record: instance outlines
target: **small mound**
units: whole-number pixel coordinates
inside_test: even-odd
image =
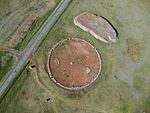
[[[83,30],[90,33],[91,35],[100,40],[106,43],[110,42],[114,42],[114,44],[117,40],[117,33],[116,31],[110,22],[102,17],[96,15],[91,13],[83,13],[79,15],[80,16],[75,17],[74,22],[75,25],[79,27]]]
[[[61,42],[54,46],[52,50],[50,51],[48,59],[48,69],[51,76],[52,80],[60,86],[66,89],[74,90],[81,89],[89,85],[96,80],[100,73],[101,69],[101,59],[99,54],[95,48],[89,43],[83,40],[79,39],[68,39]]]

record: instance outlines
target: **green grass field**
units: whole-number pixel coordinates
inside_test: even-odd
[[[19,35],[16,40],[17,40],[13,46],[11,47],[10,44],[12,43],[11,40],[13,37],[13,33],[14,35],[16,31],[17,33],[18,27],[14,28],[16,29],[14,30],[13,26],[15,26],[24,22],[24,21],[28,16],[23,19],[21,23],[19,22],[21,21],[15,21],[15,23],[11,23],[11,21],[10,16],[13,15],[11,18],[14,19],[18,15],[22,18],[21,12],[22,12],[26,9],[30,9],[31,6],[32,8],[34,4],[32,3],[37,2],[37,5],[42,3],[46,1],[41,1],[41,3],[37,1],[36,0],[31,2],[31,1],[18,2],[18,0],[8,1],[7,0],[4,2],[0,1],[1,5],[0,3],[1,7],[0,8],[2,8],[0,12],[0,25],[1,23],[0,30],[1,30],[0,35],[2,35],[0,41],[0,48],[2,47],[11,48],[18,50],[21,52],[24,51],[24,50],[29,42],[37,32],[40,28],[47,18],[52,12],[56,6],[58,4],[59,0],[55,0],[55,3],[54,5],[53,2],[54,0],[48,1],[51,2],[52,6],[50,4],[49,11],[48,9],[45,13],[41,12],[41,13],[32,24],[29,29],[25,34],[24,32],[24,36],[20,41],[19,37],[20,39]],[[0,77],[0,82],[4,80],[4,78],[6,78],[8,73],[13,67],[17,62],[16,59],[7,55],[1,55],[3,52],[0,51],[0,57],[6,57],[2,59],[7,59],[2,62],[4,65],[1,70]],[[29,14],[34,15],[34,12],[32,12],[36,9],[32,9],[34,10],[32,11],[27,12],[29,16]],[[9,18],[5,20],[7,21],[1,24],[5,18]],[[7,13],[11,10],[10,14],[8,16]],[[5,24],[5,23],[9,23],[10,21],[10,25]],[[11,4],[13,5],[8,7],[9,4]],[[16,12],[16,11],[18,11],[17,15]],[[7,36],[5,35],[2,34],[7,34]],[[36,5],[33,7],[37,7]],[[25,12],[24,15],[22,16],[25,16]],[[10,32],[12,33],[9,34],[9,32]],[[7,33],[5,33],[6,31]],[[3,26],[5,27],[2,27]],[[6,28],[8,29],[5,29]]]
[[[149,49],[150,40],[149,38],[150,34],[149,30],[150,22],[150,0],[144,0],[141,1],[137,0],[95,0],[73,0],[68,8],[57,22],[52,30],[48,34],[46,39],[37,51],[36,50],[35,56],[39,64],[39,68],[40,72],[38,77],[36,73],[36,69],[30,69],[27,67],[22,73],[6,97],[0,105],[0,113],[59,113],[150,113],[150,68],[150,62],[149,58],[150,54]],[[91,86],[85,89],[80,91],[74,92],[67,91],[59,87],[52,82],[49,78],[47,71],[47,59],[49,50],[59,41],[66,39],[67,38],[80,38],[86,40],[96,47],[101,54],[102,58],[102,71],[97,81]],[[106,44],[96,39],[89,34],[83,31],[79,28],[74,25],[73,21],[74,17],[81,13],[86,11],[97,14],[106,18],[112,23],[117,30],[119,35],[118,36],[119,39],[117,43],[113,44]],[[34,63],[31,59],[30,65]],[[50,97],[50,101],[45,100]]]

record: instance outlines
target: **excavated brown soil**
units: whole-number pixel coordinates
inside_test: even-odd
[[[77,39],[70,39],[63,41],[54,46],[50,53],[48,60],[48,68],[52,78],[56,83],[65,88],[70,89],[80,89],[85,87],[92,83],[92,82],[96,80],[96,79],[99,75],[101,70],[101,61],[100,56],[95,48],[89,43],[83,40]]]
[[[84,12],[84,13],[79,14],[81,15],[76,16],[74,20],[74,24],[82,29],[87,32],[88,32],[96,38],[106,43],[111,42],[116,42],[117,40],[117,32],[109,21],[104,18],[91,13]]]

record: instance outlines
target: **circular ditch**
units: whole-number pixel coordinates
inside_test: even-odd
[[[74,38],[72,39],[67,39],[62,41],[58,43],[50,50],[47,63],[48,70],[51,78],[55,83],[62,87],[66,89],[72,90],[76,90],[84,88],[88,86],[95,81],[98,77],[101,71],[101,59],[100,55],[94,46],[93,46],[88,42],[84,40]]]

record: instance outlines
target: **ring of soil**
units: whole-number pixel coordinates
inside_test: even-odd
[[[101,71],[101,59],[100,55],[94,47],[88,42],[84,40],[74,38],[72,39],[67,39],[62,41],[58,43],[50,50],[47,63],[48,69],[50,76],[55,83],[62,87],[66,89],[72,90],[76,90],[84,88],[88,86],[95,81],[98,77]]]

